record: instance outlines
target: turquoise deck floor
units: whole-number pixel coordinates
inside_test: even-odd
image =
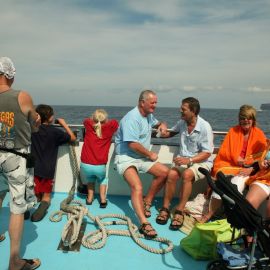
[[[92,250],[81,246],[80,252],[71,252],[65,253],[57,249],[66,218],[57,223],[53,223],[49,219],[50,214],[58,210],[60,203],[68,194],[58,193],[53,196],[52,203],[46,216],[41,222],[33,223],[29,220],[25,221],[24,233],[21,248],[21,255],[25,258],[32,258],[39,257],[42,263],[39,269],[54,270],[58,269],[71,270],[71,269],[90,270],[122,270],[145,269],[150,270],[154,269],[158,270],[171,269],[197,270],[206,269],[207,261],[198,261],[194,260],[179,247],[179,242],[185,235],[179,231],[170,231],[167,225],[163,226],[155,223],[155,219],[157,212],[157,208],[161,207],[161,201],[157,199],[151,209],[153,215],[149,220],[158,232],[159,236],[169,238],[174,244],[174,249],[169,253],[161,255],[151,253],[141,248],[130,237],[114,236],[109,236],[106,245],[102,249],[96,250]],[[114,213],[127,215],[136,223],[136,219],[131,206],[130,198],[125,196],[108,196],[109,202],[107,209],[100,209],[98,200],[94,201],[93,205],[88,207],[93,215],[97,215]],[[9,247],[8,228],[9,215],[8,196],[6,196],[0,216],[0,232],[4,232],[6,236],[6,240],[0,243],[0,270],[6,270],[8,266]],[[87,223],[86,232],[93,231],[96,229],[92,221],[87,218]],[[160,244],[150,241],[145,240],[148,245],[158,248]],[[84,203],[84,198],[80,198]]]

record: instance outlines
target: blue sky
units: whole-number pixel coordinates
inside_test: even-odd
[[[141,89],[154,89],[158,94],[158,105],[164,107],[178,107],[182,98],[193,96],[199,99],[203,108],[236,108],[245,103],[251,104],[258,108],[261,103],[270,102],[270,0],[255,0],[206,0],[202,1],[152,0],[92,0],[27,0],[21,1],[9,0],[1,1],[0,30],[0,55],[12,57],[17,71],[14,87],[27,90],[33,97],[35,103],[46,103],[54,105],[93,105],[132,106],[136,104]]]

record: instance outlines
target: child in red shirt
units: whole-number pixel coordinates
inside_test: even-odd
[[[106,111],[102,109],[97,109],[93,114],[91,118],[86,118],[83,123],[85,127],[85,134],[83,148],[82,146],[81,159],[80,172],[82,183],[87,185],[88,194],[86,200],[86,205],[91,205],[93,201],[94,197],[95,182],[97,181],[100,186],[100,208],[106,208],[107,204],[106,195],[108,180],[106,176],[106,165],[108,160],[108,156],[112,138],[119,125],[116,119],[108,120],[108,115]]]

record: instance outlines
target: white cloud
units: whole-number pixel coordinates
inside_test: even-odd
[[[263,88],[256,86],[250,86],[252,87],[248,87],[248,90],[249,92],[260,93],[262,92],[263,93],[267,92],[270,93],[270,88]]]
[[[195,86],[183,86],[182,90],[183,88],[183,91],[187,92],[191,92],[197,90],[197,87]]]

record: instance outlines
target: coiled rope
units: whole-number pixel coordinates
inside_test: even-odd
[[[79,168],[74,145],[70,145],[70,159],[73,175],[73,184],[67,198],[62,201],[60,205],[61,210],[54,213],[49,217],[52,222],[58,222],[62,220],[63,215],[66,215],[68,220],[62,232],[62,240],[64,245],[70,247],[77,241],[84,216],[86,216],[96,224],[99,229],[84,235],[82,242],[83,246],[90,249],[99,249],[105,246],[107,239],[109,235],[114,235],[131,237],[139,246],[150,252],[158,254],[165,254],[173,250],[173,244],[169,239],[158,237],[150,240],[168,245],[166,248],[154,248],[147,245],[140,239],[145,239],[144,235],[140,234],[136,225],[132,223],[131,219],[129,217],[119,214],[109,214],[97,216],[93,216],[85,205],[80,202],[82,201],[74,200],[76,181],[79,177]],[[112,225],[126,225],[128,229],[126,230],[116,230],[106,229],[106,226],[110,226]],[[103,220],[109,218],[119,219],[105,222]]]

